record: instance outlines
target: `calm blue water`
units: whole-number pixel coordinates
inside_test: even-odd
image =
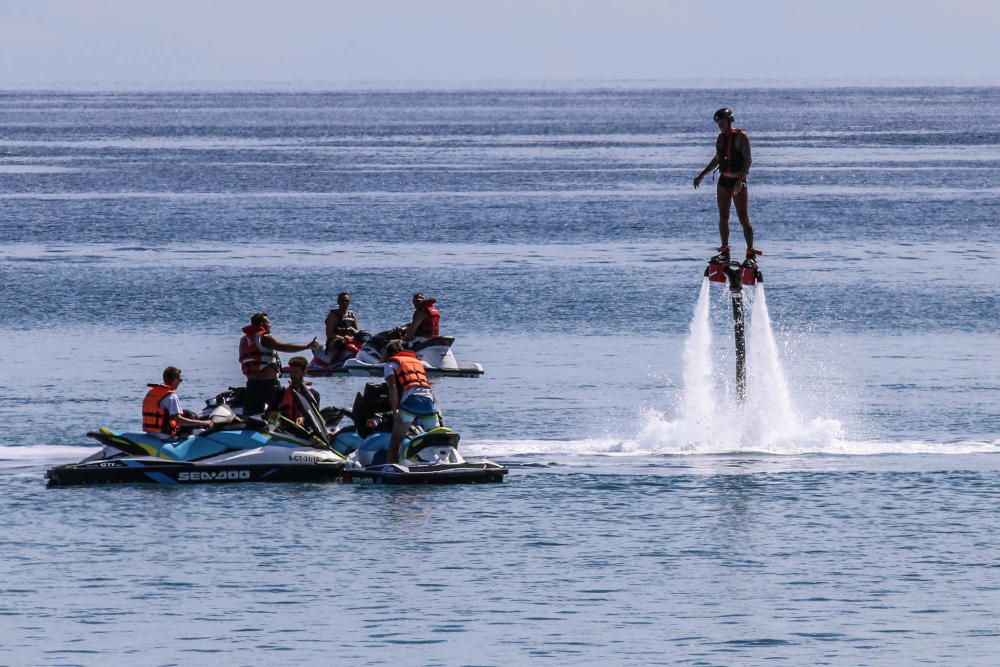
[[[0,93],[0,365],[0,664],[764,664],[996,664],[1000,596],[1000,377],[998,208],[1000,191],[1000,89],[838,89],[834,90],[262,93]],[[351,291],[363,325],[374,331],[404,322],[414,290],[437,295],[459,359],[483,362],[484,379],[439,381],[435,388],[468,453],[486,455],[512,468],[506,484],[487,488],[387,489],[324,485],[44,489],[43,470],[92,451],[83,433],[100,425],[134,428],[145,387],[169,363],[185,370],[182,398],[190,408],[241,378],[234,348],[250,311],[267,309],[280,339],[301,342],[321,333],[324,313],[344,289]],[[730,105],[754,141],[751,204],[778,351],[802,435],[775,442],[677,435],[685,393],[683,352],[705,261],[717,243],[714,185],[690,186],[713,152],[712,110]],[[725,293],[713,296],[713,343],[720,397],[731,391],[731,345]],[[324,404],[349,404],[361,380],[317,379]]]

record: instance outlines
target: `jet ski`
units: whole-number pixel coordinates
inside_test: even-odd
[[[331,445],[334,450],[347,456],[343,477],[344,481],[356,483],[411,484],[494,483],[502,482],[509,469],[499,464],[485,460],[467,461],[458,451],[460,436],[456,431],[444,426],[425,431],[416,426],[412,427],[400,446],[400,462],[389,464],[387,459],[392,429],[392,418],[385,384],[367,383],[363,392],[358,393],[351,414],[354,425],[342,428],[334,434]]]
[[[272,424],[256,416],[241,421],[227,401],[238,397],[235,389],[209,400],[201,418],[213,420],[214,426],[198,433],[167,440],[142,432],[126,432],[103,428],[87,434],[103,445],[99,451],[77,463],[53,467],[46,472],[49,486],[122,483],[156,483],[164,485],[233,482],[315,482],[340,480],[345,464],[345,457],[330,447],[330,435],[323,416],[305,398],[299,397],[304,425],[280,417]]]
[[[455,377],[477,377],[484,374],[483,366],[475,362],[458,362],[451,349],[456,338],[449,336],[437,336],[429,338],[417,337],[403,345],[405,348],[413,351],[424,364],[428,375]],[[354,357],[343,362],[342,367],[347,374],[354,376],[382,377],[383,371],[382,353],[386,345],[392,340],[401,338],[406,328],[399,327],[372,335],[364,344]]]

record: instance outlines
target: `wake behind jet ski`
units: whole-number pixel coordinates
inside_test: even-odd
[[[324,419],[308,400],[301,399],[299,407],[304,416],[303,425],[281,418],[272,424],[255,417],[240,421],[228,401],[238,397],[238,388],[208,401],[203,416],[211,420],[214,426],[199,433],[168,440],[143,432],[125,432],[104,428],[87,434],[103,445],[99,451],[78,463],[53,467],[46,472],[49,486],[120,483],[155,483],[167,485],[213,482],[241,482],[338,481],[345,466],[344,456],[330,448],[330,438]]]
[[[385,383],[367,383],[363,392],[357,394],[351,414],[353,425],[345,427],[336,432],[332,440],[333,449],[348,456],[343,476],[345,481],[361,483],[409,484],[485,483],[502,482],[508,470],[505,466],[486,460],[467,461],[458,451],[459,433],[443,425],[426,431],[417,426],[412,427],[401,443],[398,463],[388,463],[393,418]]]

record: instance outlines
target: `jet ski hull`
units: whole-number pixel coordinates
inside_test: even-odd
[[[384,366],[380,364],[366,364],[352,360],[338,371],[331,371],[326,373],[310,371],[309,375],[348,375],[356,377],[374,377],[381,378],[384,374]],[[425,369],[427,374],[432,377],[451,377],[474,378],[484,375],[484,369],[481,364],[474,362],[459,363],[456,368],[440,368],[429,366]]]
[[[423,465],[407,467],[388,464],[375,465],[362,468],[348,467],[343,472],[344,481],[354,483],[405,485],[434,484],[458,484],[501,483],[508,472],[507,467],[491,462],[483,461],[457,464]]]
[[[344,461],[321,461],[305,464],[240,464],[236,463],[220,464],[202,464],[165,460],[153,457],[123,457],[63,465],[49,469],[46,473],[49,486],[60,486],[98,484],[125,484],[154,483],[164,485],[181,485],[203,483],[279,482],[331,482],[340,480],[345,466]]]

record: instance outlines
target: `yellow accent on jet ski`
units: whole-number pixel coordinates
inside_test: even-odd
[[[130,445],[134,445],[139,447],[149,455],[170,460],[174,460],[162,451],[162,446],[155,447],[139,441],[128,440],[117,435],[112,431],[106,427],[100,427],[99,432],[104,435],[113,443],[120,443],[126,446]]]
[[[307,435],[314,445],[325,449],[330,448],[328,443],[324,442],[323,439],[305,427],[300,425],[296,422],[282,415],[278,415],[278,423],[286,423],[292,426],[295,430],[303,432]],[[271,432],[270,436],[277,439],[284,439],[287,441],[295,442],[305,438],[298,438],[291,434],[284,434],[287,436],[293,438],[293,440],[289,440],[280,437],[283,434]]]

